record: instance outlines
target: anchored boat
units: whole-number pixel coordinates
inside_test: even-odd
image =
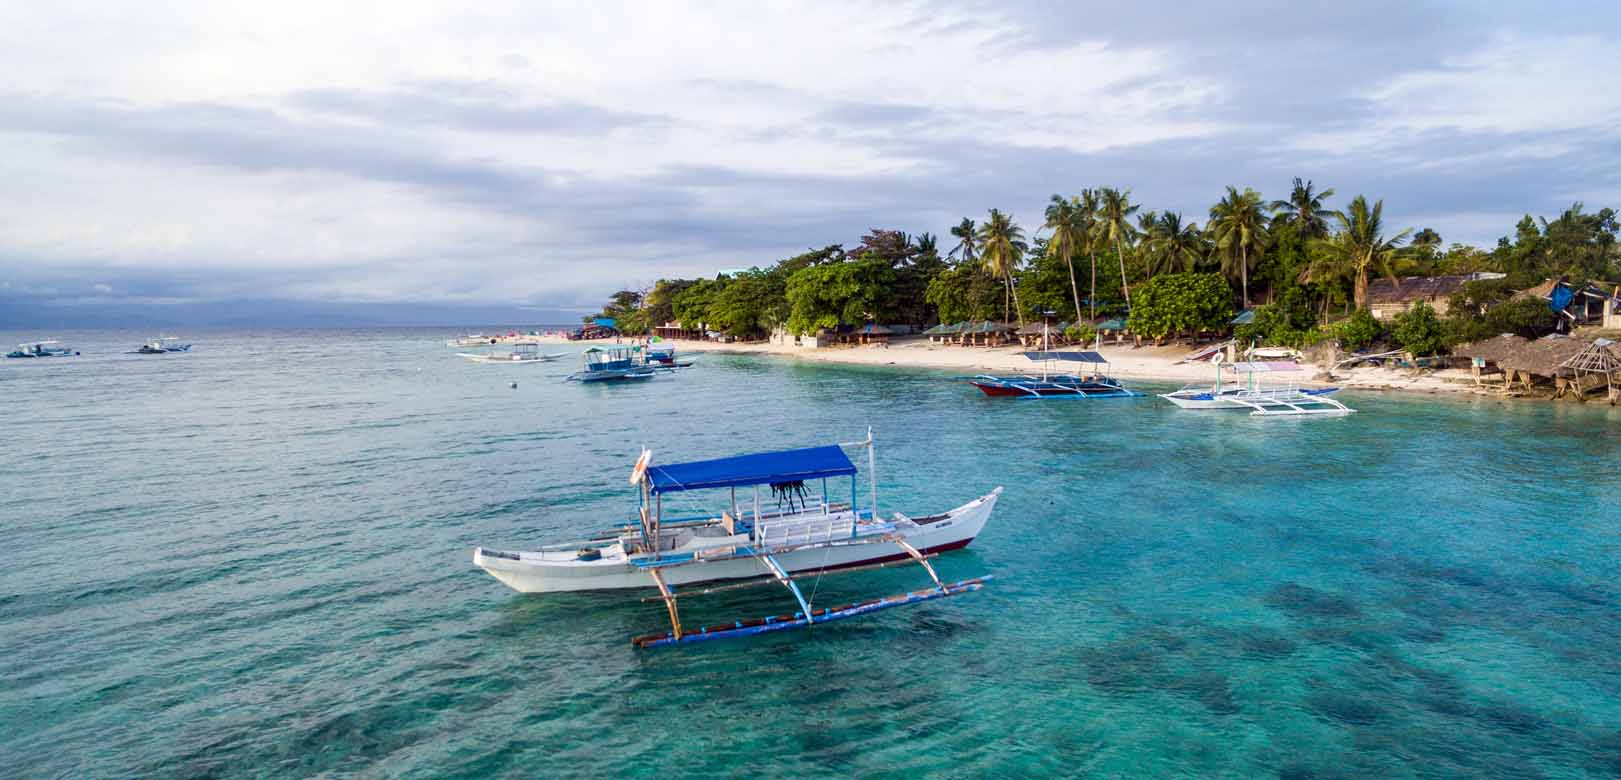
[[[178,337],[164,336],[148,341],[133,352],[137,354],[161,354],[183,352],[188,352],[192,345],[188,343],[179,343]]]
[[[474,548],[473,563],[515,590],[530,593],[655,587],[670,616],[671,631],[633,638],[636,646],[649,647],[763,633],[808,626],[977,590],[991,577],[942,582],[929,560],[942,552],[967,546],[983,529],[1003,488],[998,488],[949,512],[914,518],[897,512],[885,519],[878,513],[873,441],[870,429],[866,441],[657,466],[644,449],[629,480],[639,491],[638,521],[613,528],[581,541],[542,547],[538,551],[512,552]],[[929,588],[851,604],[816,609],[805,597],[795,580],[896,564],[919,563],[933,583]],[[690,629],[681,625],[677,603],[681,598],[774,583],[786,588],[800,608],[794,613]],[[729,509],[695,518],[665,518],[665,496],[700,490],[729,491]],[[871,501],[866,509],[857,509],[857,470],[844,448],[866,448]],[[828,494],[829,479],[850,479],[850,503],[834,503]],[[819,485],[820,499],[810,491]]]
[[[565,380],[585,382],[626,381],[648,379],[656,375],[657,369],[649,365],[642,356],[640,346],[591,347],[582,354],[582,369],[567,376]]]
[[[1106,398],[1139,397],[1143,394],[1127,388],[1117,379],[1107,374],[1108,363],[1098,351],[1031,351],[1022,353],[1028,359],[1043,363],[1040,375],[1001,376],[985,375],[976,376],[969,381],[987,396],[1033,398],[1063,397],[1082,398]],[[1057,362],[1072,362],[1091,366],[1090,370],[1083,373],[1062,373],[1052,369]]]
[[[1302,388],[1292,379],[1266,384],[1260,376],[1302,371],[1302,366],[1292,361],[1249,361],[1226,364],[1226,368],[1235,374],[1235,382],[1223,385],[1221,354],[1217,352],[1210,361],[1216,368],[1216,378],[1213,386],[1191,385],[1161,396],[1180,408],[1199,410],[1223,410],[1246,409],[1254,416],[1291,416],[1308,415],[1345,416],[1357,411],[1328,396],[1338,391],[1339,387]]]
[[[492,350],[485,353],[457,353],[458,356],[478,363],[511,365],[526,364],[537,364],[555,361],[563,357],[567,353],[540,353],[538,342],[515,342],[507,353],[499,353]]]
[[[80,354],[66,347],[56,346],[60,343],[55,340],[45,340],[29,343],[19,344],[17,348],[6,355],[7,358],[24,359],[72,356]]]

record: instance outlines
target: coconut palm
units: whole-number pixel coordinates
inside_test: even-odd
[[[1340,230],[1328,239],[1318,239],[1317,245],[1326,250],[1319,261],[1307,270],[1312,277],[1331,277],[1337,274],[1350,275],[1354,281],[1353,302],[1359,308],[1368,309],[1367,294],[1369,272],[1376,270],[1395,281],[1395,265],[1402,255],[1401,245],[1411,232],[1409,228],[1387,239],[1382,234],[1382,199],[1370,208],[1364,196],[1358,195],[1351,203],[1346,212],[1335,214]]]
[[[965,217],[957,226],[950,228],[950,234],[960,240],[947,256],[951,258],[960,258],[965,263],[971,263],[977,258],[979,246],[975,223],[972,219]]]
[[[1096,278],[1097,270],[1096,251],[1099,240],[1097,226],[1100,205],[1097,192],[1091,189],[1083,189],[1081,194],[1076,200],[1078,211],[1076,216],[1083,228],[1080,236],[1085,250],[1090,257],[1091,275],[1089,303],[1089,319],[1096,321]]]
[[[1099,192],[1099,220],[1096,228],[1100,236],[1115,246],[1120,267],[1124,295],[1127,309],[1131,307],[1129,286],[1124,263],[1125,244],[1133,238],[1135,230],[1130,221],[1130,217],[1138,210],[1139,206],[1130,204],[1130,190],[1123,191],[1112,188],[1102,188]]]
[[[1045,227],[1051,230],[1052,234],[1046,245],[1046,253],[1049,258],[1062,258],[1068,267],[1077,321],[1082,317],[1076,277],[1073,265],[1073,257],[1085,242],[1086,225],[1080,214],[1081,206],[1078,199],[1067,200],[1055,193],[1045,212]]]
[[[1205,240],[1196,223],[1182,223],[1182,214],[1175,212],[1164,212],[1155,220],[1149,232],[1147,256],[1150,276],[1160,273],[1193,272],[1204,259]]]
[[[924,232],[915,237],[913,245],[916,249],[916,253],[920,255],[927,255],[937,253],[937,239],[932,233]]]
[[[1230,276],[1235,264],[1241,281],[1244,307],[1249,308],[1247,276],[1252,254],[1257,256],[1266,243],[1266,223],[1260,194],[1247,187],[1241,194],[1235,187],[1228,185],[1226,196],[1211,209],[1209,225],[1217,246],[1223,253],[1223,271]]]
[[[1293,187],[1288,200],[1274,200],[1267,207],[1275,213],[1274,220],[1283,224],[1295,226],[1303,239],[1321,238],[1328,234],[1328,220],[1339,213],[1325,208],[1323,202],[1334,195],[1334,189],[1330,188],[1314,193],[1313,182],[1296,177],[1293,181]]]
[[[1024,323],[1012,277],[1026,249],[1023,231],[1009,216],[994,208],[989,211],[989,219],[979,227],[977,238],[986,270],[993,275],[1003,277],[1005,284],[1005,321],[1008,308],[1007,298],[1011,295],[1013,312],[1017,314],[1021,329]]]

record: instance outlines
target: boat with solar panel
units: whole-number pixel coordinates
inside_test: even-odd
[[[1160,396],[1180,408],[1195,410],[1247,410],[1254,416],[1345,416],[1357,411],[1329,396],[1338,391],[1339,387],[1303,387],[1292,375],[1305,369],[1293,361],[1247,361],[1224,363],[1220,352],[1211,357],[1210,362],[1217,370],[1213,385],[1190,385]],[[1224,383],[1223,374],[1224,369],[1234,375],[1233,381]],[[1268,382],[1264,377],[1287,376]]]
[[[629,483],[637,488],[639,504],[634,520],[577,541],[517,553],[480,547],[473,551],[474,564],[513,589],[527,593],[653,588],[658,593],[643,600],[665,602],[672,630],[633,638],[638,647],[654,647],[805,627],[979,590],[990,576],[951,582],[942,580],[930,562],[938,554],[967,546],[983,529],[1003,489],[999,487],[950,511],[914,518],[898,512],[885,517],[879,512],[873,438],[870,429],[865,441],[666,465],[653,464],[651,452],[644,450],[633,468]],[[855,603],[816,608],[797,585],[798,580],[914,563],[925,570],[932,584],[921,589]],[[796,602],[797,612],[694,628],[681,626],[678,599],[772,583],[785,588]],[[666,517],[668,503],[689,501],[696,490],[721,497],[722,508],[689,516]],[[858,470],[845,450],[866,450],[869,504],[858,505]],[[837,501],[829,491],[842,477],[849,480],[849,503]]]
[[[1084,398],[1113,398],[1142,397],[1142,393],[1129,389],[1117,379],[1108,374],[1108,363],[1101,353],[1094,351],[1043,351],[1022,352],[1027,359],[1040,362],[1042,366],[1040,373],[1010,376],[978,375],[969,381],[987,396],[1000,397],[1041,398],[1061,397]],[[1068,373],[1056,370],[1055,365],[1061,362],[1071,362],[1089,367],[1078,372]]]

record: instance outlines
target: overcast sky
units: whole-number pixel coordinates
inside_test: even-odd
[[[1573,201],[1621,206],[1621,15],[1612,4],[1387,2],[1247,4],[1020,2],[729,4],[501,3],[194,2],[8,3],[0,12],[0,301],[212,301],[252,298],[588,305],[621,286],[762,263],[882,227],[941,234],[959,219],[1000,206],[1033,232],[1047,196],[1093,186],[1127,187],[1144,207],[1179,210],[1200,223],[1226,183],[1282,198],[1295,175],[1340,192],[1384,198],[1392,228],[1431,226],[1449,240],[1491,245],[1522,213],[1551,214]]]

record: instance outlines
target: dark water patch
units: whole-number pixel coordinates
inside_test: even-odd
[[[1473,714],[1483,725],[1515,735],[1522,736],[1531,735],[1543,730],[1550,724],[1539,715],[1510,701],[1498,699],[1486,702],[1474,708]]]
[[[1297,643],[1283,632],[1267,627],[1254,625],[1237,628],[1238,648],[1248,656],[1265,660],[1275,660],[1291,656],[1297,649]]]
[[[1342,595],[1321,590],[1293,582],[1287,582],[1272,588],[1264,601],[1269,606],[1297,617],[1326,618],[1346,618],[1360,616],[1360,610],[1353,601]]]
[[[1389,716],[1387,709],[1377,703],[1367,694],[1326,688],[1310,692],[1306,699],[1307,706],[1313,713],[1326,720],[1337,724],[1351,726],[1367,726],[1386,720]]]

